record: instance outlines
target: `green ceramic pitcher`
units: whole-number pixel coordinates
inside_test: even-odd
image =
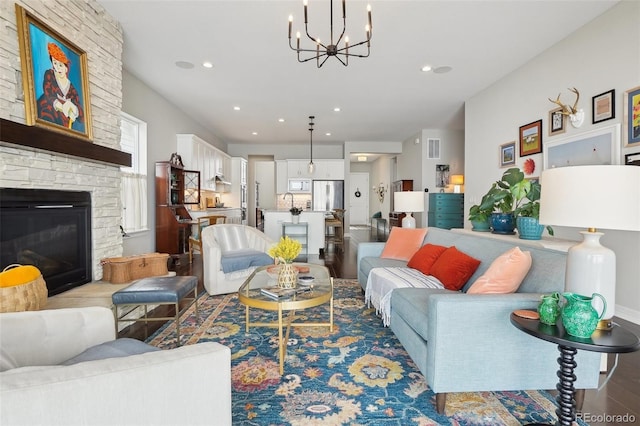
[[[567,292],[562,294],[567,301],[562,310],[562,322],[566,331],[569,335],[581,338],[589,338],[596,328],[599,321],[606,310],[606,301],[604,297],[598,293],[593,293],[591,297]],[[595,296],[602,300],[603,304],[602,312],[599,314],[592,305],[592,301]]]
[[[556,325],[556,323],[561,314],[561,310],[559,302],[559,293],[555,292],[554,293],[542,296],[541,301],[538,307],[538,311],[540,318],[540,322],[544,324],[551,325]]]

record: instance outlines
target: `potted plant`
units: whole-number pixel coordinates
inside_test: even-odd
[[[523,204],[515,211],[516,217],[516,225],[518,230],[519,238],[533,240],[540,240],[545,227],[544,225],[539,224],[539,218],[540,204],[539,202],[541,190],[541,185],[537,182],[530,182],[530,188],[526,195],[527,202]],[[554,232],[552,226],[546,226],[548,233],[553,236]]]
[[[479,232],[489,232],[491,229],[489,220],[492,213],[494,209],[494,205],[487,193],[482,199],[480,204],[471,206],[468,218],[472,224],[472,230]]]
[[[516,218],[523,205],[523,203],[531,189],[531,181],[525,179],[524,173],[518,168],[514,167],[509,169],[504,172],[500,180],[494,182],[486,195],[484,206],[488,208],[493,205],[490,221],[493,233],[502,234],[513,234],[516,227]]]
[[[298,223],[299,221],[299,216],[302,212],[302,209],[297,207],[291,207],[290,210],[289,210],[292,215],[292,222],[294,223]]]

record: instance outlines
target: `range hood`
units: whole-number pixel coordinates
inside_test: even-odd
[[[220,174],[215,176],[214,181],[216,185],[231,185],[231,182],[227,180],[224,176]]]

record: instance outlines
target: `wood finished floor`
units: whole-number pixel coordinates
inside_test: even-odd
[[[587,390],[582,415],[584,421],[593,426],[629,424],[640,424],[640,351],[619,355],[618,365],[614,373],[608,382],[599,392],[595,389]],[[350,229],[351,238],[345,239],[345,250],[331,250],[323,256],[312,256],[307,260],[313,263],[324,264],[330,271],[331,275],[337,278],[355,279],[357,275],[356,268],[356,259],[357,243],[372,240],[368,229],[364,228]],[[186,256],[180,263],[173,268],[178,275],[193,275],[199,277],[199,293],[204,291],[202,283],[202,265],[200,256],[196,255],[193,263],[189,264]],[[122,331],[119,337],[130,337],[144,340],[144,326],[140,324],[135,324]],[[640,326],[616,317],[615,322],[640,336]],[[174,315],[171,308],[160,308],[153,312],[159,316]],[[149,334],[161,326],[161,323],[150,323]],[[608,363],[610,371],[614,364],[615,356],[609,354]],[[607,375],[601,374],[600,383],[605,381]],[[627,415],[627,420],[614,417]]]

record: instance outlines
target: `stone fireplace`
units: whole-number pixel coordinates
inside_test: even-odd
[[[122,54],[123,38],[121,26],[94,0],[17,0],[19,4],[87,53],[90,98],[93,127],[93,141],[88,141],[38,127],[22,125],[26,122],[16,18],[13,1],[0,1],[0,57],[4,58],[0,69],[0,188],[49,190],[83,192],[89,195],[91,207],[89,215],[89,281],[99,280],[102,275],[100,260],[107,257],[116,257],[122,255],[120,183],[120,165],[124,165],[120,149],[120,135],[119,120],[122,107]]]

